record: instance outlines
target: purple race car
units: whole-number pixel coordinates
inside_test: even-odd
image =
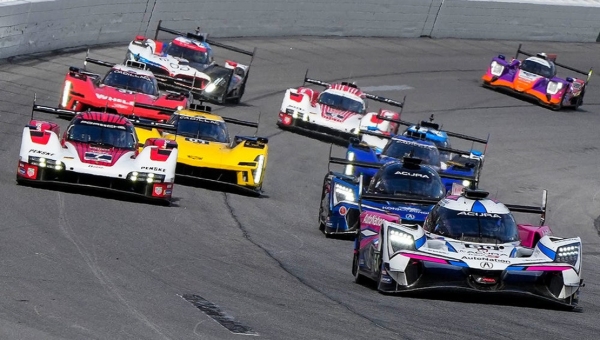
[[[556,54],[539,53],[535,55],[522,51],[520,43],[515,58],[508,62],[503,54],[493,58],[485,74],[482,78],[484,87],[503,89],[516,94],[532,98],[541,104],[555,110],[559,110],[565,107],[577,108],[582,105],[586,87],[592,74],[592,68],[588,73],[556,62]],[[572,77],[561,78],[557,77],[557,67],[561,67],[574,72],[586,75],[587,79],[580,79]],[[529,57],[522,61],[518,60],[520,53]]]

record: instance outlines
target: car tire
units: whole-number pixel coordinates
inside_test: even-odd
[[[360,285],[364,285],[369,283],[369,279],[363,275],[359,273],[358,266],[358,251],[357,253],[353,255],[352,272],[352,273],[354,277],[354,282]]]
[[[582,91],[582,92],[578,98],[575,105],[575,110],[577,110],[582,104],[583,106],[583,101],[585,93],[585,87]]]
[[[322,187],[322,191],[319,209],[318,220],[319,226],[319,230],[327,235],[325,232],[325,224],[322,222],[324,221],[323,216],[325,212],[323,206],[325,202],[324,201],[324,200],[326,196],[326,185],[331,185],[327,174],[324,179]],[[327,201],[327,205],[329,204]]]

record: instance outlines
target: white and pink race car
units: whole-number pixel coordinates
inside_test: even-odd
[[[400,119],[401,112],[390,111],[382,109],[377,112],[367,112],[367,98],[401,108],[405,103],[362,92],[353,82],[330,83],[305,77],[304,82],[327,87],[321,92],[304,86],[297,88],[287,89],[279,112],[279,118],[277,124],[279,128],[312,134],[330,136],[339,141],[347,142],[352,138],[361,138],[361,131],[371,131],[368,139],[363,137],[363,142],[370,145],[374,143],[381,144],[380,138],[372,135],[379,133],[384,135],[397,134],[398,124],[380,118]]]

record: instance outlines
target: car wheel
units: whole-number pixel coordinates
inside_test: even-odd
[[[327,190],[329,190],[330,185],[330,181],[327,175],[323,182],[323,186],[321,198],[321,203],[319,209],[318,221],[319,223],[319,230],[325,233],[325,227],[326,227],[324,222],[329,215],[329,200],[325,198],[327,198]]]
[[[379,286],[381,281],[382,273],[382,268],[383,264],[382,259],[383,248],[385,243],[383,233],[383,228],[382,226],[381,231],[382,231],[380,235],[379,244],[381,248],[377,257],[376,264],[377,262],[376,267],[378,270],[376,284],[377,290],[379,290]]]
[[[577,110],[583,103],[583,101],[585,93],[585,88],[577,99],[575,106],[575,110]]]
[[[354,275],[354,279],[355,283],[362,285],[368,284],[369,280],[364,275],[360,274],[358,268],[359,256],[358,252],[356,252],[353,257],[352,270],[352,274]]]

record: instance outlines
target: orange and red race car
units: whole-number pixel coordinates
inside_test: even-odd
[[[64,86],[59,105],[60,108],[77,111],[91,110],[140,117],[160,121],[167,120],[174,109],[187,107],[189,94],[181,93],[160,92],[154,74],[146,69],[146,65],[138,62],[128,61],[124,64],[118,64],[106,62],[86,57],[86,61],[84,65],[88,62],[110,67],[110,69],[103,78],[100,74],[89,72],[85,68],[70,67],[65,77]],[[134,107],[135,102],[169,109],[164,111],[152,109]]]
[[[535,55],[521,50],[521,45],[519,45],[516,55],[509,63],[503,54],[493,58],[486,72],[482,78],[484,87],[506,90],[515,94],[531,98],[543,105],[555,110],[559,110],[565,107],[577,108],[582,105],[586,87],[592,75],[592,69],[587,72],[562,64],[556,63],[556,54],[539,53]],[[563,78],[557,77],[557,66],[588,77],[584,79],[569,77]],[[522,61],[518,59],[520,53],[529,57]]]

